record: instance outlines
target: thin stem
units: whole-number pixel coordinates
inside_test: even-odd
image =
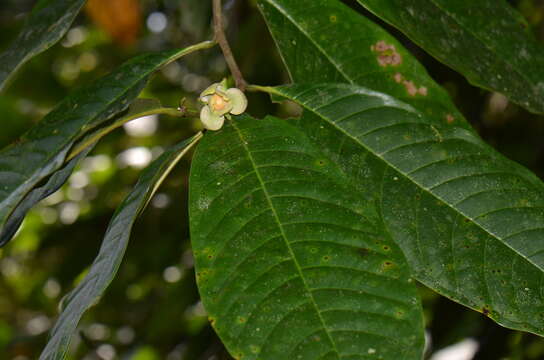
[[[221,0],[213,0],[213,9],[214,31],[214,35],[215,41],[219,44],[231,73],[236,83],[236,87],[243,91],[245,91],[247,84],[240,70],[234,57],[224,31],[223,22],[222,8],[221,4]]]
[[[132,114],[128,116],[121,117],[117,120],[107,126],[98,129],[85,137],[74,145],[65,161],[67,162],[75,157],[88,146],[97,141],[114,130],[120,127],[124,124],[132,120],[145,116],[157,114],[163,114],[175,117],[197,117],[198,113],[185,108],[181,109],[167,108],[160,107]]]
[[[218,44],[215,40],[207,40],[187,47],[172,55],[162,66],[163,67],[179,59],[184,56],[192,53],[198,51],[211,48]]]
[[[264,86],[249,84],[247,85],[246,86],[246,90],[252,92],[263,92],[270,93],[270,90],[273,88],[269,86]]]

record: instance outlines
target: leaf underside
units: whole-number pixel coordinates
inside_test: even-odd
[[[416,278],[438,292],[487,315],[504,326],[544,335],[544,300],[541,288],[544,272],[544,187],[540,180],[528,170],[500,155],[471,132],[452,126],[440,126],[430,121],[414,109],[383,94],[377,94],[356,86],[332,84],[314,85],[268,88],[273,95],[295,101],[307,110],[299,125],[331,158],[335,159],[369,202],[378,204],[380,215],[388,232],[402,249]]]
[[[324,359],[421,359],[423,347],[423,325],[419,299],[401,251],[384,232],[376,213],[363,198],[358,197],[340,169],[328,158],[300,130],[284,121],[270,117],[261,121],[241,115],[230,122],[220,131],[206,134],[195,154],[191,167],[189,208],[192,242],[200,294],[213,326],[233,356],[238,359]]]
[[[484,88],[502,93],[516,103],[535,113],[544,113],[544,56],[544,48],[534,37],[525,19],[504,0],[362,0],[358,2],[379,17],[397,28],[413,41],[439,60],[462,74],[473,84]]]
[[[408,181],[411,192],[396,184],[404,183],[403,176],[393,176],[394,182],[382,197],[381,182],[387,182],[382,173],[383,163],[368,155],[368,151],[342,131],[323,123],[323,119],[306,110],[298,125],[328,154],[334,157],[347,174],[357,183],[361,184],[359,191],[371,201],[381,203],[387,194],[388,203],[381,208],[389,220],[394,239],[401,244],[418,279],[440,293],[486,314],[506,326],[543,334],[543,320],[538,281],[542,275],[540,270],[522,257],[512,255],[506,246],[494,245],[492,249],[486,248],[486,254],[500,257],[500,262],[482,261],[483,245],[489,246],[489,241],[479,235],[483,231],[469,221],[447,206],[441,211],[424,203],[424,198],[434,204],[427,193]],[[428,76],[414,58],[378,26],[336,1],[330,0],[302,0],[294,2],[286,0],[257,0],[293,80],[301,82],[343,82],[360,85],[395,96],[415,108],[429,125],[450,127],[459,126],[474,132],[454,108],[447,96],[435,96],[443,91],[432,82],[425,85],[429,89],[428,96],[408,96],[397,88],[391,86],[391,78],[398,68],[404,79],[423,79]],[[531,190],[509,203],[510,183],[517,184],[521,182],[515,175],[520,166],[515,165],[510,172],[468,177],[463,185],[460,178],[459,188],[466,186],[468,191],[487,185],[488,197],[500,196],[496,201],[510,204],[522,202],[526,195],[539,200],[540,181],[523,169],[521,173],[527,182],[535,185],[538,190]],[[369,48],[380,41],[394,45],[403,58],[403,64],[396,66],[379,66],[377,57],[368,58]],[[493,283],[500,282],[502,291],[510,281],[514,281],[513,287],[501,293],[511,300],[505,303],[495,299]],[[466,159],[460,157],[458,161],[467,161],[468,171],[486,173],[485,168],[479,169],[478,159],[469,153]],[[478,246],[460,244],[464,235]],[[531,246],[540,247],[536,228]],[[471,260],[469,267],[461,260],[466,254]],[[404,136],[411,137],[412,130],[406,125]],[[511,163],[499,156],[505,168],[509,168]],[[442,176],[429,170],[429,178]],[[419,247],[420,238],[426,239],[420,252]],[[500,256],[495,248],[504,249]],[[425,144],[420,144],[421,151],[425,151]],[[422,156],[414,149],[413,156]],[[499,177],[500,183],[496,182],[492,177]],[[379,114],[376,121],[387,114]],[[406,140],[401,138],[397,140],[401,144]],[[474,201],[478,201],[478,196],[474,194]]]
[[[78,286],[63,299],[61,314],[50,334],[50,338],[39,359],[44,360],[60,360],[64,359],[72,337],[84,312],[98,301],[114,277],[120,265],[126,249],[134,222],[164,178],[172,168],[191,147],[194,143],[195,137],[179,144],[166,151],[143,171],[137,184],[118,208],[109,225],[97,257],[91,266],[88,273]]]
[[[47,0],[38,2],[26,22],[24,27],[18,36],[7,49],[0,53],[0,92],[5,88],[16,71],[19,68],[28,60],[49,48],[62,38],[70,26],[84,4],[86,0]]]

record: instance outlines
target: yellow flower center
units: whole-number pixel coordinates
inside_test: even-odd
[[[210,104],[214,111],[220,111],[222,110],[227,106],[227,102],[222,96],[215,94],[214,94],[211,99]]]

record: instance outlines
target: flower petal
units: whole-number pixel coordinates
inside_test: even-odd
[[[207,103],[205,104],[209,103],[209,101],[212,95],[207,95],[199,97],[199,101],[203,102],[201,103]]]
[[[232,108],[229,112],[234,115],[238,115],[242,114],[246,110],[248,103],[247,99],[244,93],[240,90],[236,88],[231,88],[226,91],[226,94],[232,104]]]
[[[201,110],[200,117],[200,119],[204,127],[205,128],[209,130],[219,130],[223,125],[225,120],[224,116],[219,115],[214,115],[208,106],[204,106]]]
[[[215,94],[216,91],[218,86],[220,86],[220,83],[214,83],[207,88],[200,94],[200,98],[204,98],[203,97]]]

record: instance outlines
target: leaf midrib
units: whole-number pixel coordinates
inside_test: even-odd
[[[287,238],[285,231],[266,187],[266,185],[262,178],[257,165],[247,144],[247,140],[243,137],[242,133],[233,121],[232,125],[236,132],[245,150],[256,175],[261,186],[269,207],[280,230],[282,237],[291,257],[306,291],[309,295],[310,302],[313,306],[325,332],[333,348],[333,350],[336,354],[337,358],[341,357],[336,344],[333,339],[311,291],[303,274],[302,269]]]
[[[293,18],[284,11],[284,9],[273,0],[263,0],[268,2],[272,5],[292,23],[302,34],[306,36],[309,40],[327,59],[336,69],[344,78],[347,81],[351,84],[355,84],[353,80],[345,73],[344,73],[339,64],[338,65],[318,43],[317,44],[307,31],[301,27],[299,25]],[[292,81],[294,79],[290,73]],[[283,63],[286,63],[285,59]]]
[[[474,219],[439,196],[420,184],[408,175],[404,173],[397,167],[388,161],[379,154],[365,144],[359,139],[348,132],[334,122],[330,120],[325,116],[298,100],[299,104],[325,121],[347,137],[353,140],[371,154],[381,161],[387,166],[419,188],[450,208],[456,213],[461,215],[493,238],[499,241],[521,257],[540,270],[544,270],[544,269],[534,262],[524,254],[515,249],[508,243],[502,240],[502,238],[492,232]],[[282,92],[270,87],[268,90],[280,96],[285,96]],[[292,97],[295,101],[298,95]]]

